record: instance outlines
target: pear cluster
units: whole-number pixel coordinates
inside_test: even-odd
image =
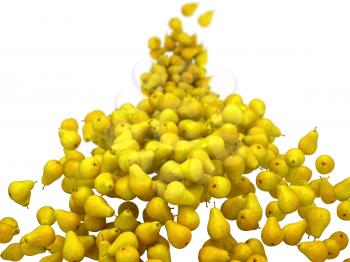
[[[331,212],[315,203],[317,197],[327,205],[338,201],[337,216],[343,220],[350,220],[350,177],[333,186],[324,175],[332,173],[335,163],[330,155],[319,155],[314,163],[320,177],[312,180],[312,170],[305,163],[306,158],[317,151],[318,132],[315,128],[301,138],[298,144],[285,152],[280,152],[274,141],[283,134],[274,122],[265,116],[265,103],[257,98],[245,103],[240,95],[234,93],[223,99],[210,88],[211,77],[206,74],[207,51],[194,34],[185,33],[180,18],[172,18],[169,22],[170,32],[162,39],[153,36],[147,41],[153,63],[149,71],[141,75],[141,88],[144,98],[136,105],[126,103],[108,114],[100,110],[93,110],[85,116],[81,131],[75,118],[68,118],[61,122],[58,135],[65,155],[57,160],[49,160],[44,166],[41,181],[43,187],[49,187],[52,183],[60,182],[62,190],[70,196],[67,210],[46,206],[41,207],[36,214],[38,225],[34,230],[22,236],[19,242],[10,244],[1,254],[3,260],[18,261],[25,257],[49,252],[40,261],[82,261],[85,257],[102,262],[140,262],[145,256],[148,262],[171,262],[171,247],[182,250],[191,242],[192,234],[200,225],[200,216],[196,210],[202,204],[207,204],[216,199],[222,200],[222,207],[211,207],[207,226],[208,238],[198,252],[199,262],[263,262],[268,260],[263,246],[276,246],[282,243],[298,248],[310,261],[323,261],[336,258],[348,245],[348,236],[342,231],[335,232],[326,239],[320,239],[331,220]],[[35,182],[29,180],[12,182],[8,188],[9,197],[20,206],[28,207]],[[0,221],[0,243],[8,243],[20,231],[15,219],[5,218]],[[239,242],[234,238],[230,223],[235,223],[241,231],[261,230],[261,240],[253,238]],[[214,11],[207,11],[198,17],[199,26],[206,27],[211,23]],[[198,8],[198,3],[188,3],[181,7],[182,14],[186,17],[192,16]],[[272,199],[264,209],[259,201],[256,189],[270,195]],[[89,156],[78,150],[82,142],[95,144]],[[301,218],[293,223],[281,225],[285,217],[295,212]],[[145,201],[145,207],[142,211],[132,200]],[[316,241],[302,241],[305,235],[314,237]],[[164,226],[166,233],[165,237],[159,233]],[[265,225],[260,224],[264,215],[267,219]],[[113,203],[113,199],[121,200],[118,206]],[[54,230],[54,225],[61,231]]]

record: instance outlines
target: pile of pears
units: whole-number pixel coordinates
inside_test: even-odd
[[[199,205],[213,203],[207,224],[208,238],[198,253],[198,261],[203,262],[268,262],[264,246],[276,246],[283,242],[300,250],[310,261],[319,262],[335,258],[348,246],[348,237],[345,232],[338,231],[325,238],[323,232],[330,223],[331,215],[328,209],[315,205],[315,199],[319,198],[326,204],[338,203],[337,216],[343,220],[350,220],[350,177],[333,186],[325,176],[333,171],[335,164],[330,155],[319,155],[314,163],[319,177],[312,180],[312,169],[305,165],[305,158],[317,152],[318,132],[316,128],[306,133],[294,147],[285,152],[280,152],[274,141],[283,134],[280,130],[265,114],[265,103],[260,99],[254,99],[246,104],[238,93],[222,98],[210,88],[211,77],[206,72],[207,52],[202,43],[198,43],[197,35],[184,32],[181,19],[173,17],[169,22],[170,32],[162,39],[156,36],[149,39],[148,43],[152,65],[149,71],[141,75],[141,89],[145,98],[136,105],[125,103],[109,114],[96,109],[86,115],[80,133],[78,122],[72,118],[63,119],[58,133],[64,154],[59,160],[50,160],[45,164],[41,181],[46,190],[53,183],[61,183],[62,190],[70,196],[66,211],[43,205],[37,212],[37,227],[23,235],[17,243],[12,243],[1,252],[1,259],[19,262],[23,257],[47,253],[40,261],[45,262],[67,261],[72,262],[82,261],[85,257],[102,262],[171,262],[171,247],[182,250],[190,243],[193,231],[199,227],[201,214],[196,213]],[[29,207],[32,189],[38,187],[33,180],[12,182],[8,188],[9,197],[20,206]],[[17,221],[9,217],[0,219],[0,243],[9,243],[20,231]],[[237,233],[231,232],[231,220],[243,231],[261,230],[261,239],[252,238],[239,242],[234,237]],[[198,17],[199,26],[208,27],[213,17],[213,11],[207,11]],[[182,6],[182,13],[186,18],[191,16],[197,11],[198,3],[189,3]],[[271,196],[271,200],[264,209],[260,204],[256,188]],[[94,148],[88,156],[77,149],[83,141],[94,144]],[[301,219],[281,227],[284,217],[296,212]],[[132,200],[136,198],[145,202],[146,206],[142,211]],[[118,207],[111,204],[111,199],[121,199]],[[223,201],[221,207],[216,207],[215,198]],[[166,237],[159,234],[162,227],[166,229]],[[62,232],[57,232],[52,228],[55,223]],[[303,241],[304,235],[315,239]],[[260,223],[264,215],[267,219],[265,224]]]

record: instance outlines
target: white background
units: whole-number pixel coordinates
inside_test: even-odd
[[[7,195],[7,187],[10,181],[27,179],[40,180],[43,165],[48,159],[61,157],[62,153],[57,135],[58,127],[62,119],[68,117],[83,118],[86,113],[94,109],[101,109],[108,113],[113,110],[116,95],[125,89],[118,97],[118,104],[129,101],[137,102],[141,97],[132,80],[132,71],[137,61],[147,61],[147,39],[152,35],[163,36],[167,30],[167,21],[171,16],[178,15],[182,1],[135,0],[123,1],[0,1],[0,116],[1,162],[0,185],[0,217],[13,216],[18,219],[23,233],[27,232],[36,226],[35,213],[37,208],[43,205],[51,205],[57,208],[68,208],[67,196],[60,191],[60,182],[42,191],[39,184],[35,187],[29,210],[21,207],[10,201]],[[348,167],[350,142],[349,106],[350,70],[349,1],[298,0],[290,1],[273,0],[229,1],[208,1],[201,3],[200,12],[214,7],[216,13],[212,26],[207,30],[198,29],[195,25],[195,18],[185,20],[188,28],[199,33],[199,37],[209,49],[210,71],[214,76],[214,89],[225,95],[234,89],[234,83],[228,71],[235,75],[238,85],[238,91],[247,102],[256,96],[265,99],[267,106],[267,114],[282,130],[286,136],[279,139],[278,143],[282,151],[295,146],[302,135],[317,125],[320,134],[318,154],[328,153],[336,159],[336,167],[330,178],[331,183],[335,183],[349,175]],[[207,239],[206,226],[209,209],[202,206],[199,210],[202,221],[201,229],[194,232],[191,244],[185,250],[172,250],[173,261],[196,261],[197,252],[203,241]],[[270,261],[306,261],[305,257],[292,247],[282,244],[277,247],[266,249]],[[331,208],[333,215],[331,224],[322,237],[328,237],[333,231],[342,229],[350,233],[350,225],[337,219],[334,204]],[[260,232],[240,232],[232,222],[232,235],[240,241],[259,236]],[[341,261],[349,256],[350,247],[335,260]],[[297,221],[298,216],[289,216],[281,224]],[[260,197],[263,205],[270,199],[264,192]],[[315,157],[308,157],[308,162],[312,167]],[[145,70],[140,63],[136,68],[137,72]],[[38,261],[38,258],[27,258],[23,261]],[[84,146],[85,153],[89,152],[91,146]]]

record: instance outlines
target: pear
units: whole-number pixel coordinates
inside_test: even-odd
[[[15,234],[16,230],[13,226],[3,222],[0,222],[0,243],[6,243],[10,242]]]
[[[277,220],[280,221],[284,219],[286,215],[286,214],[282,212],[280,208],[279,209],[278,201],[272,201],[268,203],[265,210],[265,214],[267,218],[271,217],[272,216],[276,217]]]
[[[23,241],[29,244],[37,247],[41,247],[45,248],[51,245],[55,240],[55,231],[53,230],[51,226],[45,225],[40,225],[34,230],[23,237]]]
[[[249,209],[242,209],[237,215],[236,221],[238,228],[244,231],[254,230],[258,228],[259,226],[259,218],[258,216],[253,210]]]
[[[343,250],[348,246],[349,240],[348,236],[343,232],[341,231],[337,231],[333,233],[332,233],[329,239],[334,239],[339,245],[341,250]]]
[[[337,208],[337,214],[339,218],[345,221],[349,221],[350,219],[350,199],[348,200],[347,200],[340,202]]]
[[[333,259],[337,257],[338,257],[339,254],[341,250],[341,248],[337,241],[333,239],[327,239],[323,241],[326,245],[328,249],[328,254],[327,258],[329,259]]]
[[[300,206],[306,206],[310,205],[314,202],[315,198],[315,194],[312,188],[308,186],[296,185],[291,185],[290,188],[294,193],[294,194],[298,196],[300,200]]]
[[[331,218],[330,213],[327,209],[318,207],[314,208],[312,208],[307,215],[306,219],[305,219],[307,223],[307,228],[306,232],[316,238],[319,238],[322,234],[323,232],[329,224]]]
[[[119,215],[117,217],[114,222],[114,227],[118,228],[122,231],[120,232],[130,231],[134,231],[136,228],[138,224],[138,223],[131,210],[127,209],[126,209]]]
[[[225,262],[229,261],[230,257],[227,251],[222,249],[217,248],[212,246],[205,246],[200,249],[198,257],[199,262]]]
[[[321,178],[320,179],[320,196],[323,202],[327,204],[331,204],[335,202],[337,200],[335,195],[334,188],[328,180],[329,179]]]
[[[160,197],[154,197],[148,202],[146,206],[145,211],[149,218],[154,221],[158,221],[165,225],[166,221],[174,219],[173,218],[173,214],[172,214],[167,202],[162,198]]]
[[[230,123],[235,125],[239,125],[243,123],[244,121],[244,114],[238,105],[234,104],[227,104],[223,110],[222,113],[223,121],[226,123]]]
[[[283,232],[283,240],[286,244],[291,245],[296,245],[300,242],[302,238],[305,233],[307,226],[307,224],[305,220],[302,220],[298,222],[285,225],[282,230]]]
[[[260,221],[261,217],[262,219],[263,211],[255,193],[248,193],[245,198],[246,198],[245,204],[244,207],[245,209],[249,209],[253,211],[256,215],[258,220]]]
[[[73,212],[65,211],[66,210],[57,209],[55,212],[57,222],[60,228],[63,232],[73,231],[77,230],[80,224],[81,220],[80,216],[77,214]]]
[[[238,183],[241,178],[243,173],[244,173],[245,167],[245,162],[243,157],[239,155],[229,155],[224,161],[224,169],[228,177],[231,181],[233,183]]]
[[[147,249],[147,256],[149,260],[148,261],[152,260],[150,259],[158,260],[162,262],[171,262],[171,260],[170,251],[168,246],[164,244],[155,244]]]
[[[101,161],[96,157],[90,157],[83,159],[80,163],[79,172],[79,176],[78,178],[83,180],[92,179],[96,178],[99,173],[100,175],[101,167]]]
[[[143,171],[144,170],[146,172],[151,172],[151,169],[153,164],[153,160],[155,156],[155,154],[153,151],[149,150],[142,150],[138,152],[139,156],[139,164]]]
[[[178,223],[171,220],[168,220],[165,225],[169,242],[174,247],[178,249],[181,249],[187,246],[191,240],[192,236],[190,229]]]
[[[275,246],[281,243],[284,237],[283,232],[281,228],[278,223],[277,219],[274,217],[269,217],[267,220],[265,225],[262,230],[261,234],[261,238],[264,243],[265,244],[269,246]]]
[[[280,210],[286,214],[292,213],[298,209],[300,205],[300,200],[299,198],[288,186],[284,185],[278,185],[277,188],[277,197],[278,203]]]
[[[346,200],[350,198],[350,178],[346,178],[338,183],[334,186],[334,194],[337,200],[342,201]]]
[[[224,201],[221,207],[221,211],[226,219],[233,220],[235,220],[240,210],[241,211],[242,210],[245,204],[246,198],[242,195],[237,196],[232,198],[230,198]]]
[[[173,181],[167,185],[166,189],[164,193],[164,197],[167,202],[174,205],[193,205],[196,203],[196,199],[192,193],[180,182],[176,181]]]
[[[247,260],[245,261],[248,262],[267,262],[267,259],[263,256],[256,254],[252,254],[254,255],[249,256]]]
[[[309,186],[314,190],[316,197],[320,197],[320,187],[321,179],[319,178],[320,179],[316,179],[309,182]]]
[[[61,163],[59,161],[55,160],[50,160],[45,164],[41,181],[44,186],[50,185],[51,184],[62,176],[63,172],[63,167]]]
[[[37,215],[36,216],[38,221],[40,225],[51,225],[55,223],[56,221],[55,209],[49,206],[44,206],[37,211]]]
[[[244,242],[250,247],[250,249],[254,252],[252,253],[260,255],[266,258],[266,255],[263,243],[258,239],[254,238],[251,238]]]
[[[10,183],[9,187],[8,188],[8,193],[11,199],[17,203],[21,205],[26,207],[29,205],[31,196],[31,191],[33,188],[35,184],[36,183],[30,180],[26,180],[24,181],[17,181]]]
[[[8,225],[9,225],[14,228],[14,235],[18,235],[20,233],[20,229],[19,228],[18,223],[14,218],[10,217],[5,217],[0,220],[0,223],[4,223]]]
[[[299,140],[298,147],[301,151],[302,150],[305,155],[311,155],[315,153],[317,148],[318,136],[318,132],[316,128],[314,130],[310,131],[304,136]]]
[[[88,197],[85,203],[84,208],[85,212],[90,216],[100,218],[112,217],[115,213],[114,209],[111,208],[107,202],[103,197],[93,195]]]
[[[172,160],[169,160],[163,164],[160,170],[160,180],[161,180],[167,183],[174,181],[183,179],[183,173],[182,168],[180,164]]]
[[[124,232],[119,235],[108,249],[108,255],[112,257],[115,257],[117,250],[125,246],[130,246],[136,248],[134,249],[138,249],[139,247],[139,243],[137,237],[133,232],[127,231],[128,232]]]
[[[278,175],[270,171],[263,171],[259,173],[256,178],[256,184],[260,190],[265,191],[269,191],[274,189],[279,183],[281,179]]]
[[[215,198],[223,198],[227,196],[230,192],[231,188],[231,183],[229,179],[221,176],[214,176],[210,178],[208,185],[208,191],[211,196]]]
[[[255,124],[258,128],[259,127],[263,128],[268,136],[277,137],[281,136],[281,132],[280,130],[270,119],[266,118],[261,118],[257,120]]]
[[[140,244],[145,246],[149,246],[153,245],[157,241],[162,224],[156,221],[152,222],[145,222],[137,226],[135,233],[138,239]]]
[[[120,177],[116,180],[115,187],[115,195],[124,200],[130,200],[134,198],[135,198],[135,194],[132,193],[129,187],[129,177],[127,176],[122,176],[124,177]]]
[[[200,218],[198,214],[195,209],[187,206],[179,206],[178,209],[177,222],[185,226],[191,230],[192,231],[196,229],[199,226],[200,222]]]
[[[213,174],[215,170],[215,167],[210,158],[207,152],[202,149],[194,149],[188,154],[187,158],[190,159],[198,159],[202,162],[203,170],[206,174]]]
[[[132,193],[136,195],[138,197],[143,200],[148,200],[153,194],[154,193],[152,189],[152,181],[150,177],[141,169],[141,167],[136,164],[134,164],[130,166],[129,171],[129,187]]]
[[[84,259],[85,254],[85,250],[84,246],[79,239],[75,232],[71,231],[68,231],[66,235],[64,244],[62,252],[63,254],[63,258],[68,261],[80,261]]]
[[[113,191],[114,193],[115,181],[115,177],[110,173],[106,172],[100,174],[96,177],[94,182],[94,186],[97,192],[103,195],[110,195]]]
[[[210,135],[206,137],[204,142],[205,144],[205,149],[211,158],[220,160],[224,160],[228,155],[228,152],[225,147],[225,142],[220,136],[216,135]]]
[[[81,242],[84,247],[85,252],[87,252],[91,250],[92,250],[95,245],[96,237],[92,235],[82,236],[78,235],[78,238],[80,242]]]
[[[313,241],[309,242],[303,242],[298,245],[298,247],[299,251],[303,253],[310,261],[317,262],[322,262],[326,260],[328,256],[328,249],[326,244],[322,241]]]
[[[253,251],[248,244],[244,243],[239,243],[233,247],[231,254],[231,259],[235,259],[239,261],[246,261],[253,253]]]
[[[216,208],[211,208],[210,213],[207,229],[208,233],[211,238],[212,239],[217,240],[222,239],[230,234],[230,226],[228,222],[220,210]]]
[[[19,243],[12,243],[3,250],[1,254],[1,258],[4,260],[16,261],[20,261],[24,256],[24,255],[21,250],[20,247]]]
[[[116,256],[115,257],[117,262],[139,262],[139,254],[137,249],[131,246],[120,247],[116,252]]]

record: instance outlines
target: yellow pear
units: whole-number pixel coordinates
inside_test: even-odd
[[[315,129],[309,132],[299,140],[298,147],[301,151],[302,150],[305,155],[311,155],[315,153],[317,148],[318,136],[318,132],[316,128]]]
[[[331,204],[335,202],[337,200],[334,189],[333,185],[327,180],[329,179],[321,178],[320,179],[320,196],[323,202],[327,204]]]
[[[246,261],[253,253],[253,251],[248,244],[244,243],[239,243],[233,247],[231,254],[231,259],[235,259],[239,261]]]
[[[220,210],[216,208],[211,208],[207,228],[208,233],[211,238],[212,239],[217,240],[222,239],[230,234],[230,226],[228,222]]]
[[[183,179],[183,172],[180,164],[175,161],[171,160],[169,160],[163,164],[160,170],[160,180],[161,180],[168,183],[174,181]]]
[[[22,253],[26,256],[33,256],[41,253],[45,253],[46,250],[45,247],[40,247],[32,245],[28,244],[30,243],[24,241],[24,237],[22,237],[20,241],[20,248]]]
[[[178,223],[171,220],[168,220],[165,225],[165,226],[170,244],[174,247],[178,249],[181,249],[187,246],[191,240],[192,236],[190,229]]]
[[[1,253],[1,258],[4,260],[16,261],[20,261],[24,256],[20,248],[20,244],[18,243],[12,243],[4,249]]]
[[[244,242],[250,247],[250,249],[254,252],[252,253],[260,255],[266,258],[266,255],[263,243],[258,239],[254,238],[251,238]]]
[[[339,218],[345,221],[349,221],[350,219],[350,199],[348,200],[346,200],[339,203],[337,207],[337,214]]]
[[[9,225],[14,228],[14,235],[18,235],[20,233],[20,229],[19,228],[18,223],[14,218],[10,217],[5,217],[0,220],[0,223],[4,223]]]
[[[84,208],[85,211],[89,216],[101,218],[112,217],[115,213],[114,209],[112,209],[104,198],[100,196],[90,195],[87,199],[85,203]]]
[[[55,160],[50,160],[45,164],[41,181],[44,186],[50,185],[51,184],[62,176],[63,172],[63,167],[61,163],[59,161]]]
[[[307,228],[306,232],[316,238],[319,238],[328,225],[329,225],[331,218],[330,212],[326,209],[325,208],[315,207],[317,208],[312,208],[308,213],[306,219],[305,219],[307,223]]]
[[[65,238],[59,235],[56,235],[55,237],[55,241],[49,246],[45,248],[52,254],[59,252],[62,252],[63,247],[65,239]]]
[[[97,246],[99,246],[99,243],[105,240],[110,241],[108,242],[113,243],[118,236],[119,236],[121,232],[120,229],[116,228],[110,228],[108,229],[104,229],[102,230],[97,234],[96,241]]]
[[[55,209],[49,206],[44,206],[37,211],[37,215],[36,216],[38,221],[40,225],[51,225],[55,223],[56,221]]]
[[[11,199],[17,203],[25,207],[29,205],[31,196],[31,191],[33,188],[35,184],[36,183],[30,180],[26,180],[24,181],[17,181],[10,183],[9,187],[8,188],[8,193]]]
[[[179,206],[178,209],[177,222],[187,227],[192,231],[196,229],[199,226],[200,222],[200,218],[198,214],[195,209],[187,206]]]
[[[80,224],[81,220],[80,216],[77,214],[73,212],[65,211],[66,210],[57,209],[55,212],[57,222],[60,228],[63,232],[73,231],[77,230]]]
[[[334,239],[339,245],[341,250],[343,250],[348,246],[349,240],[348,236],[344,232],[340,231],[335,231],[337,232],[332,233],[329,239]]]
[[[139,165],[135,164],[134,164],[130,166],[129,171],[129,187],[132,193],[142,200],[149,200],[149,198],[153,196],[154,193],[152,188],[152,184],[153,182],[149,176],[143,171]]]
[[[230,192],[231,188],[231,183],[229,179],[225,177],[219,176],[215,176],[211,177],[208,183],[208,191],[211,196],[215,198],[223,198],[227,196]]]
[[[45,248],[51,245],[55,240],[55,232],[52,228],[51,226],[45,225],[40,225],[34,230],[23,237],[23,241],[31,245],[39,247],[43,247]]]
[[[108,254],[108,250],[111,245],[110,242],[106,241],[107,240],[102,240],[98,245],[99,256],[98,259],[99,262],[115,262],[115,257],[113,257]]]
[[[52,254],[44,257],[40,259],[40,261],[38,262],[62,262],[63,260],[63,256],[62,252],[59,252]]]
[[[149,260],[148,261],[152,260],[152,259],[161,261],[162,262],[171,262],[171,259],[170,250],[168,246],[164,244],[160,243],[159,243],[152,246],[147,249],[147,256]]]
[[[158,221],[165,225],[166,221],[174,219],[173,218],[173,214],[172,214],[167,202],[162,198],[160,197],[153,197],[147,204],[145,210],[146,213],[149,218],[154,221]]]
[[[303,242],[298,245],[298,249],[311,261],[316,262],[322,262],[326,260],[328,256],[328,249],[326,244],[322,241],[313,241],[309,242]]]
[[[205,246],[200,249],[198,257],[199,262],[225,262],[229,261],[230,257],[228,252],[225,250],[221,249],[211,246]]]
[[[159,235],[159,232],[162,226],[162,224],[156,221],[152,222],[145,222],[137,226],[135,233],[138,238],[140,244],[146,246],[150,246],[154,244],[157,240]]]
[[[84,246],[79,239],[75,232],[71,231],[68,231],[66,235],[64,244],[62,252],[63,254],[63,258],[68,261],[80,261],[84,259],[85,254],[85,250]]]
[[[245,261],[248,262],[267,262],[267,259],[263,256],[256,254],[252,254],[254,255],[249,256],[247,260]]]
[[[95,178],[94,185],[94,186],[97,192],[103,195],[110,195],[113,191],[114,193],[115,182],[115,178],[111,173],[105,172],[100,174]]]
[[[300,205],[300,200],[299,198],[288,186],[284,185],[278,185],[277,188],[277,197],[278,203],[280,210],[286,214],[292,213],[298,209]]]
[[[122,231],[120,232],[130,231],[134,231],[136,228],[138,224],[138,223],[131,210],[127,209],[126,209],[119,215],[117,217],[114,222],[114,227],[118,228]]]
[[[192,193],[183,185],[183,183],[177,181],[173,181],[167,185],[166,189],[164,193],[164,199],[169,203],[175,205],[193,205],[196,203],[196,199]]]
[[[258,228],[259,226],[259,219],[258,214],[256,214],[253,210],[245,208],[238,212],[237,216],[236,221],[238,228],[244,231],[254,230]]]
[[[267,218],[271,217],[272,216],[276,217],[277,220],[280,221],[284,219],[286,215],[286,214],[281,211],[278,204],[278,201],[272,201],[268,203],[265,210],[265,214]]]
[[[184,161],[181,165],[181,169],[183,174],[183,178],[190,181],[199,183],[200,181],[203,177],[204,172],[204,168],[203,164],[201,160],[195,158],[191,158]]]
[[[312,205],[301,207],[299,207],[298,212],[299,216],[304,219],[306,219],[307,216],[311,209],[315,208],[316,207],[317,207],[315,203],[310,204]]]
[[[16,230],[13,226],[3,222],[0,222],[0,243],[6,243],[10,242],[15,234]]]
[[[283,240],[286,244],[291,245],[296,245],[300,242],[302,238],[305,233],[307,226],[307,224],[305,220],[302,220],[298,222],[285,225],[282,230],[283,232]]]
[[[245,198],[246,199],[244,207],[244,209],[249,209],[253,211],[256,215],[258,220],[260,221],[261,217],[262,219],[263,211],[260,205],[256,195],[254,194],[256,193],[248,193]]]
[[[269,217],[266,222],[266,223],[261,232],[261,238],[264,243],[265,244],[269,246],[275,246],[281,243],[283,239],[283,232],[281,228],[278,223],[277,219],[274,217]]]
[[[241,178],[243,173],[244,173],[245,167],[245,162],[243,157],[239,155],[229,155],[224,161],[224,169],[228,177],[231,181],[233,183],[238,183]]]
[[[337,200],[342,201],[346,200],[350,198],[350,178],[346,178],[338,183],[334,186],[334,194]]]
[[[121,262],[139,262],[139,257],[140,257],[137,249],[131,246],[126,246],[119,248],[116,252],[115,259],[116,257],[116,261]]]

